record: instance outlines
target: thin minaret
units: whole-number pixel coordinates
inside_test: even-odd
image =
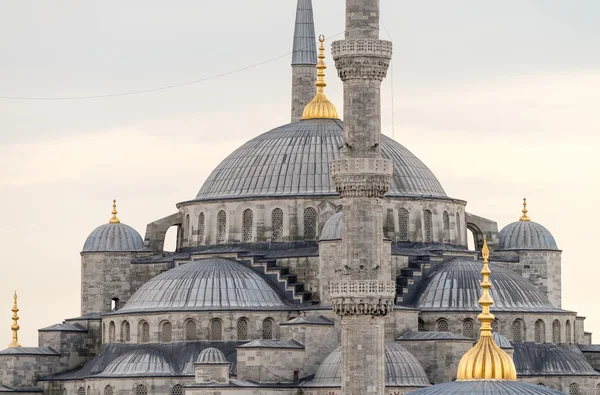
[[[297,0],[297,7],[293,46],[292,67],[292,89],[291,122],[298,122],[301,118],[305,107],[315,96],[316,92],[317,70],[315,67],[317,64],[317,56],[314,21],[313,15],[312,0]]]
[[[14,297],[14,304],[12,310],[13,314],[12,321],[13,319],[13,324],[11,327],[12,333],[12,340],[8,347],[9,348],[21,347],[18,340],[18,332],[20,328],[18,324],[19,317],[18,314],[19,310],[17,302],[18,297],[16,292],[15,290]]]
[[[392,162],[381,157],[381,84],[386,75],[392,55],[392,43],[379,39],[379,0],[346,0],[346,40],[333,42],[332,51],[338,73],[344,84],[344,144],[341,150],[341,159],[334,161],[330,167],[336,189],[342,198],[342,249],[340,261],[336,262],[338,277],[329,285],[334,311],[341,317],[342,355],[342,395],[385,394],[384,331],[385,316],[392,310],[395,291],[390,265],[385,259],[383,238],[382,201],[389,188],[393,170]]]

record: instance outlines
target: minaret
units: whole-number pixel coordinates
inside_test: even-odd
[[[10,327],[13,333],[12,337],[12,341],[9,345],[8,348],[10,348],[21,347],[18,340],[18,332],[20,328],[18,324],[19,317],[18,315],[19,309],[17,303],[17,301],[18,297],[16,291],[14,294],[14,304],[12,309],[13,315],[12,319],[14,324]]]
[[[316,89],[317,71],[315,67],[317,64],[317,56],[313,13],[312,4],[312,0],[297,0],[297,7],[294,37],[292,63],[292,92],[291,121],[296,122],[301,119],[305,106],[315,97]]]
[[[342,337],[342,395],[385,394],[384,329],[385,316],[392,310],[395,293],[395,283],[391,281],[391,268],[383,260],[383,247],[382,200],[389,189],[393,168],[391,161],[382,158],[380,149],[381,133],[381,112],[380,93],[382,80],[386,75],[392,55],[392,42],[379,40],[379,0],[346,0],[346,40],[334,42],[332,50],[338,73],[344,84],[344,143],[340,160],[334,161],[330,168],[336,188],[342,199],[342,253],[338,265],[339,278],[331,282],[330,290],[334,311],[341,317]]]

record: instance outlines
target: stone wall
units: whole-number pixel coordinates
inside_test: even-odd
[[[81,365],[91,359],[93,355],[91,351],[92,346],[87,332],[46,331],[40,332],[38,334],[39,347],[51,347],[61,354],[60,362],[61,366],[61,371],[71,370]]]
[[[574,384],[578,386],[578,394],[583,395],[596,395],[599,384],[600,386],[600,381],[597,377],[589,376],[520,376],[518,380],[538,385],[542,385],[564,393],[569,394],[570,385]]]
[[[309,102],[313,99],[316,93],[317,68],[313,65],[292,65],[292,97],[291,122],[296,122],[301,119],[304,109]]]
[[[0,358],[0,383],[12,387],[32,387],[36,386],[39,379],[61,371],[62,369],[60,361],[60,356],[46,355],[2,355]]]
[[[290,273],[296,274],[298,282],[304,284],[305,290],[312,292],[315,298],[319,299],[320,295],[320,290],[319,283],[320,285],[319,264],[319,257],[313,256],[315,257],[301,257],[293,258],[277,259],[277,266],[290,268]]]
[[[305,352],[304,363],[301,369],[304,376],[314,374],[317,370],[323,360],[334,350],[340,345],[340,338],[339,329],[332,325],[281,325],[280,332],[281,339],[293,339],[299,342],[305,346]]]
[[[174,386],[183,386],[194,384],[194,377],[165,377],[161,378],[139,377],[133,378],[102,378],[82,380],[65,381],[56,383],[50,382],[44,382],[45,393],[52,395],[65,395],[65,392],[57,392],[60,391],[66,391],[66,395],[77,395],[80,388],[84,389],[86,395],[104,395],[107,386],[111,387],[114,395],[136,395],[136,388],[140,385],[145,386],[149,395],[168,394],[172,394]]]
[[[592,367],[596,370],[600,372],[600,352],[591,352],[583,351],[583,353],[586,358]]]
[[[239,347],[237,350],[237,380],[252,380],[261,383],[290,383],[298,378],[306,376],[305,372],[301,370],[304,366],[305,350],[301,349],[277,348],[251,348]]]

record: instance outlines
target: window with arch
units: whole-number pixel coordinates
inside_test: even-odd
[[[409,241],[409,211],[404,208],[400,208],[398,212],[398,219],[399,223],[398,234],[399,241]]]
[[[169,322],[164,322],[161,326],[161,334],[160,338],[162,343],[170,343],[172,340],[172,324]]]
[[[198,223],[198,240],[199,244],[203,244],[204,243],[205,231],[205,215],[202,211],[199,216]]]
[[[262,327],[262,337],[263,339],[267,339],[269,340],[274,338],[274,323],[273,319],[269,318],[265,318],[267,319],[263,320]]]
[[[113,395],[113,390],[112,386],[108,385],[104,388],[104,395]]]
[[[121,323],[121,327],[120,334],[121,342],[129,342],[131,339],[131,332],[130,325],[128,321],[124,321]]]
[[[104,321],[102,324],[102,341],[105,342],[106,342],[106,325]]]
[[[242,217],[243,223],[243,241],[246,242],[251,242],[253,239],[253,211],[250,209],[246,209],[243,213],[243,219]]]
[[[189,241],[192,237],[192,229],[190,221],[190,217],[189,214],[187,214],[185,220],[185,228],[184,233],[185,231],[185,239]]]
[[[457,232],[456,239],[456,244],[460,244],[461,242],[462,237],[461,232],[461,218],[459,213],[457,211],[456,216],[456,228]]]
[[[544,321],[540,319],[535,322],[534,329],[534,341],[539,344],[545,342],[545,326]]]
[[[174,386],[172,390],[172,395],[182,395],[184,394],[183,387],[180,385],[178,384]]]
[[[210,340],[217,341],[223,340],[223,324],[221,320],[217,318],[215,318],[210,321],[209,332],[209,334]]]
[[[192,341],[197,340],[198,336],[197,335],[197,325],[195,321],[191,319],[185,322],[185,340],[190,341]]]
[[[596,388],[596,395],[600,395],[600,384],[598,384]]]
[[[226,241],[226,237],[227,231],[226,226],[227,218],[226,214],[224,210],[220,210],[217,215],[217,240],[220,244]]]
[[[474,322],[472,319],[468,318],[463,321],[463,336],[464,336],[471,339],[475,338],[475,333]]]
[[[120,303],[119,298],[113,298],[111,301],[111,311],[115,311],[119,310],[120,306]]]
[[[449,243],[450,241],[450,224],[449,215],[447,211],[443,211],[443,243]]]
[[[115,341],[116,331],[116,327],[114,321],[111,321],[109,324],[109,341],[110,343],[114,343]]]
[[[137,385],[135,394],[138,395],[147,395],[148,393],[147,387],[141,384]]]
[[[277,208],[272,211],[272,241],[283,241],[283,210]]]
[[[245,318],[241,318],[237,320],[237,340],[247,340],[248,338],[249,321]]]
[[[554,344],[560,344],[561,342],[561,333],[560,335],[561,328],[560,323],[557,319],[553,322],[552,329],[552,340]]]
[[[148,322],[144,321],[143,320],[140,324],[140,334],[139,339],[140,343],[148,343],[150,340],[150,328]]]
[[[424,332],[426,331],[425,326],[425,322],[421,319],[419,319],[418,322],[418,331],[420,332]]]
[[[536,384],[539,386],[545,387],[545,385],[544,384],[540,382],[541,383]]]
[[[579,385],[575,383],[573,383],[569,385],[569,395],[579,395]]]
[[[441,332],[447,332],[449,331],[449,327],[448,322],[445,318],[441,318],[436,321],[436,331]]]
[[[571,344],[572,340],[571,339],[571,325],[570,320],[567,320],[565,324],[566,340],[565,340],[567,344]]]
[[[424,210],[423,212],[424,228],[424,242],[432,242],[433,240],[433,235],[432,212],[429,210]]]
[[[77,392],[78,395],[86,395],[86,392],[84,387],[80,387]]]
[[[525,340],[525,328],[524,321],[521,319],[517,319],[513,322],[512,327],[512,332],[513,342],[516,343],[523,343]]]
[[[304,209],[304,240],[315,240],[317,237],[317,212],[314,208],[310,207]]]
[[[491,324],[492,330],[492,332],[494,332],[498,333],[499,331],[500,325],[498,319],[494,319]]]

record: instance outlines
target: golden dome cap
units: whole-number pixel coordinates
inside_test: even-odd
[[[19,309],[17,303],[18,297],[16,292],[15,290],[14,297],[14,304],[12,310],[13,314],[12,321],[13,319],[13,324],[11,327],[12,333],[13,331],[12,340],[8,347],[9,348],[21,347],[18,338],[18,332],[20,328],[18,324],[19,317],[18,315]]]
[[[112,214],[112,218],[108,222],[112,224],[116,223],[120,223],[120,221],[118,217],[117,216],[116,200],[113,200],[113,209],[111,213]]]
[[[525,197],[523,200],[523,208],[522,212],[523,214],[520,219],[520,221],[530,221],[530,219],[527,214],[528,213],[527,206],[527,202]]]
[[[331,103],[325,94],[324,89],[327,85],[325,78],[325,71],[327,67],[324,61],[325,57],[325,48],[324,44],[325,38],[322,34],[319,38],[320,44],[318,59],[319,58],[316,68],[318,69],[316,87],[317,85],[317,93],[313,100],[307,104],[303,112],[301,120],[316,119],[339,119],[337,110],[333,103]]]
[[[478,319],[481,323],[480,338],[477,344],[463,356],[459,364],[457,375],[457,380],[461,381],[480,380],[508,380],[513,381],[517,379],[516,369],[512,358],[496,344],[493,338],[491,325],[494,319],[494,315],[490,313],[490,306],[494,303],[489,292],[491,285],[489,278],[491,272],[488,265],[489,251],[486,238],[484,236],[484,245],[482,251],[484,261],[482,270],[483,280],[480,285],[483,290],[479,303],[482,307],[482,313],[478,315]]]

